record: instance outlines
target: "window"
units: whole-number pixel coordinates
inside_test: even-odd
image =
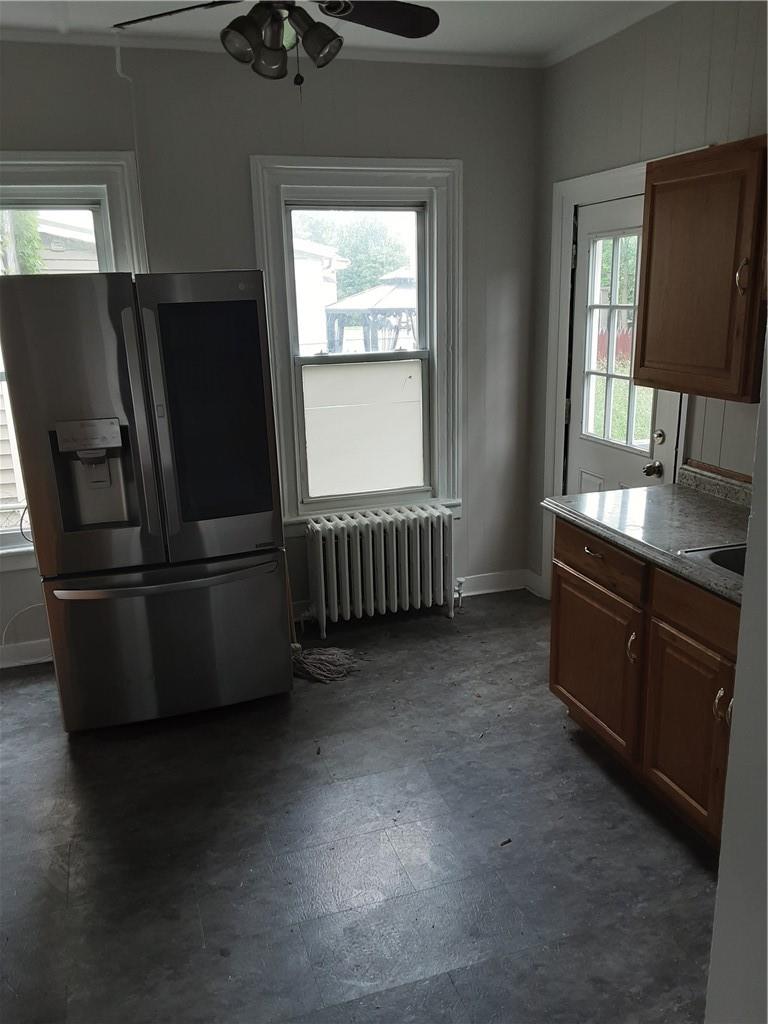
[[[0,158],[0,274],[85,273],[146,268],[139,233],[138,199],[135,188],[135,169],[129,154],[72,154],[58,158],[52,154],[3,154]],[[0,337],[0,549],[25,543],[20,531],[22,516],[26,503],[17,443],[12,418]]]
[[[587,334],[584,394],[583,434],[650,454],[654,395],[653,389],[636,386],[631,380],[634,351],[640,240],[639,232],[633,231],[593,238],[590,249],[590,265],[587,316]]]
[[[419,291],[424,279],[423,259],[418,240],[422,235],[423,209],[391,210],[364,208],[293,208],[289,212],[295,332],[299,350],[296,358],[308,499],[422,488],[429,483],[429,454],[424,427],[429,401],[429,346],[419,309]]]
[[[288,519],[328,511],[395,503],[438,500],[458,504],[459,447],[455,402],[459,389],[458,329],[460,313],[459,165],[454,161],[417,164],[395,161],[380,167],[349,161],[253,158],[257,232],[266,271],[285,515]]]

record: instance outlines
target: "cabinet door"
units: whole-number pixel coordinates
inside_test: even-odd
[[[642,648],[642,614],[640,610],[556,562],[553,568],[552,637],[550,688],[571,710],[575,718],[598,735],[626,759],[633,759],[638,748],[640,656]]]
[[[765,172],[765,136],[651,163],[647,169],[634,378],[637,383],[667,389],[743,401],[758,401],[765,318],[762,260],[764,242],[763,199]]]
[[[734,667],[732,663],[654,618],[650,622],[647,674],[643,768],[645,776],[682,810],[691,821],[714,836],[718,836],[721,822],[728,743],[727,707],[733,694]]]

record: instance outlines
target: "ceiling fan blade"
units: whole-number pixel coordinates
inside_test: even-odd
[[[324,15],[407,38],[421,38],[433,33],[439,24],[439,15],[430,8],[396,0],[366,0],[356,3],[320,2],[319,5]]]
[[[209,0],[209,2],[199,3],[194,4],[172,10],[159,13],[118,23],[112,26],[113,28],[120,29],[146,22],[157,20],[161,18],[170,17],[185,12],[197,9],[208,9],[240,2],[240,0]]]

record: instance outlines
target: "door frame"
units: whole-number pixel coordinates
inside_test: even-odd
[[[577,207],[644,194],[645,188],[646,162],[642,162],[556,182],[553,191],[547,357],[544,470],[544,495],[559,496],[563,494],[563,485],[566,424],[567,374],[570,342],[573,257],[573,225]],[[550,597],[551,583],[547,568],[552,559],[554,524],[551,516],[545,516],[542,529],[541,568],[541,582],[542,596]],[[688,396],[682,396],[679,436],[685,438]]]

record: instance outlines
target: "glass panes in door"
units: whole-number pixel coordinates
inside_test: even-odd
[[[638,230],[595,238],[591,241],[587,316],[587,343],[585,349],[583,422],[583,435],[648,453],[651,448],[651,425],[653,418],[654,390],[634,385],[631,380],[635,339],[640,237]]]

